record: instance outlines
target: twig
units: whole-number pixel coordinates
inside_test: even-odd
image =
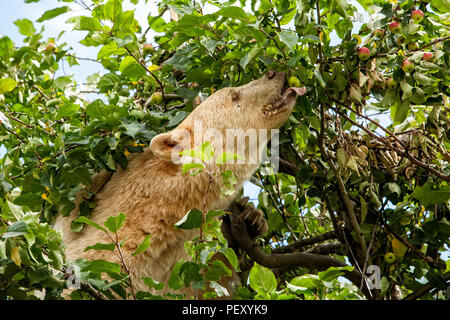
[[[446,41],[444,40],[450,39],[450,35],[445,37],[439,38],[431,42],[430,43],[416,49],[412,50],[409,50],[413,52],[422,50],[427,47],[431,46],[439,42]]]
[[[99,63],[101,64],[101,62],[95,59],[86,57],[79,57],[69,53],[64,54],[69,57],[75,58],[75,59],[79,60],[83,60]]]
[[[42,95],[40,96],[43,96],[46,100],[50,100],[50,99],[37,85],[33,84],[32,87]]]

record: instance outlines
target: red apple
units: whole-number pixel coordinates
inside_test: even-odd
[[[425,52],[423,55],[422,60],[427,61],[432,61],[434,60],[434,56],[433,53],[429,52]]]
[[[405,59],[403,62],[401,67],[402,69],[405,73],[409,73],[413,71],[414,67],[413,62],[412,64],[409,60]]]
[[[143,50],[144,54],[149,54],[153,52],[154,50],[154,46],[153,48],[152,44],[148,43],[145,43],[143,46]]]
[[[57,48],[55,44],[51,42],[49,43],[48,43],[44,51],[46,52],[50,52],[49,53],[57,51]]]
[[[358,54],[358,58],[362,60],[368,60],[371,54],[370,50],[366,47],[361,47],[358,51],[357,56]]]
[[[387,81],[387,84],[388,88],[394,89],[395,88],[399,85],[398,84],[393,78],[389,78]]]
[[[399,33],[401,30],[401,26],[398,22],[394,21],[389,24],[389,29],[390,29],[392,33]]]
[[[412,12],[411,16],[415,23],[420,23],[424,18],[424,13],[419,9],[417,9]]]

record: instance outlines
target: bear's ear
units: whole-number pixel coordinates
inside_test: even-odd
[[[150,149],[152,150],[153,154],[162,159],[168,161],[177,162],[179,158],[179,152],[185,149],[189,149],[191,144],[191,139],[190,132],[187,130],[176,129],[170,132],[164,133],[158,135],[153,138],[150,144]]]

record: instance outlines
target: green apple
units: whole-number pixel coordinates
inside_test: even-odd
[[[415,50],[419,48],[419,46],[417,42],[412,42],[410,43],[409,43],[407,47],[408,47],[408,50]]]
[[[386,263],[391,264],[395,262],[396,258],[395,254],[391,252],[389,252],[385,254],[384,259]]]
[[[396,82],[393,78],[389,78],[387,81],[387,84],[388,88],[392,89],[397,88],[398,85],[397,80]]]
[[[143,46],[143,52],[145,55],[153,53],[154,49],[153,45],[149,43],[145,43]]]
[[[155,92],[151,95],[150,100],[150,104],[154,105],[157,104],[161,104],[163,100],[163,98],[162,93],[158,92]]]
[[[300,80],[295,76],[290,76],[288,79],[288,85],[291,87],[300,87]]]

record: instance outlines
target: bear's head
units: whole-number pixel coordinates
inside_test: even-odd
[[[245,85],[238,87],[229,87],[218,90],[201,103],[178,127],[169,132],[160,134],[153,139],[150,146],[153,153],[160,158],[170,161],[175,159],[181,150],[193,149],[201,146],[203,142],[207,141],[211,143],[216,151],[231,152],[236,149],[236,145],[249,144],[248,140],[251,140],[253,135],[257,136],[258,153],[261,146],[265,145],[272,135],[275,129],[279,129],[289,117],[294,106],[297,95],[301,95],[306,92],[305,88],[288,88],[285,84],[287,75],[283,72],[268,71],[264,76]],[[245,156],[252,153],[246,146]]]

